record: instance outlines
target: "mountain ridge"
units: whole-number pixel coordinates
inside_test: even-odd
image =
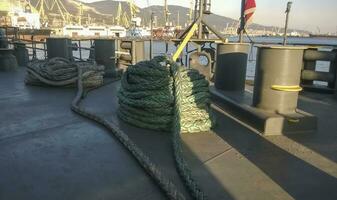
[[[74,16],[78,16],[81,5],[83,11],[82,20],[88,20],[90,15],[91,22],[98,24],[106,24],[110,25],[114,24],[116,16],[119,3],[121,3],[122,9],[130,19],[130,11],[128,3],[125,1],[105,0],[88,3],[82,2],[78,0],[60,0],[64,5],[69,13]],[[157,5],[153,5],[151,6],[142,8],[138,8],[140,12],[136,15],[142,19],[143,25],[149,26],[150,22],[151,12],[154,12],[154,15],[157,16],[157,26],[164,26],[164,10],[163,6]],[[173,22],[173,25],[180,25],[184,27],[189,22],[188,18],[189,8],[181,6],[175,5],[169,5],[168,8],[171,13],[170,17],[170,21]],[[227,27],[237,27],[239,22],[238,20],[223,16],[215,14],[207,15],[206,19],[210,25],[217,29],[217,30],[222,31]],[[254,24],[249,25],[249,29],[260,30],[273,31],[277,30],[282,32],[283,28],[281,28],[274,26],[267,26],[254,23]],[[32,5],[37,5],[38,0],[31,0]],[[178,12],[179,14],[179,21],[178,18]],[[302,32],[307,32],[305,31],[299,31]]]
[[[127,2],[122,1],[106,0],[99,1],[90,3],[84,3],[87,5],[93,7],[98,11],[105,14],[110,14],[114,15],[117,11],[118,5],[120,2],[124,11],[129,11]],[[141,12],[137,15],[143,20],[143,24],[148,25],[150,21],[151,12],[154,12],[154,15],[157,16],[159,26],[164,26],[164,7],[159,5],[152,5],[147,7],[141,8],[138,7]],[[235,19],[228,17],[212,13],[211,15],[205,17],[208,22],[214,27],[218,30],[222,31],[228,26],[237,27],[239,21]],[[188,18],[187,14],[189,13],[189,8],[181,6],[175,5],[169,5],[168,8],[171,14],[170,16],[170,20],[173,21],[173,25],[177,25],[178,17],[178,11],[179,13],[179,25],[183,26],[188,22]],[[249,29],[260,30],[273,31],[277,30],[281,32],[283,31],[283,28],[275,26],[256,24],[258,23],[254,23],[249,25]],[[307,33],[307,31],[295,29],[289,29],[289,31],[297,31]]]

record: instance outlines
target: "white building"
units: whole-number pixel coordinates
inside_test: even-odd
[[[14,10],[11,12],[9,14],[11,21],[11,25],[15,27],[18,27],[22,29],[39,29],[41,28],[40,19],[40,15],[37,13],[33,13],[25,12],[22,10],[21,10],[17,9],[19,10]]]
[[[109,27],[108,28],[108,36],[119,37],[125,37],[126,35],[126,29],[124,27],[120,26],[111,26]]]
[[[88,34],[84,36],[94,36],[99,37],[104,36],[102,37],[107,36],[108,36],[108,29],[104,26],[90,26],[86,28],[86,33]]]
[[[126,35],[126,30],[124,27],[120,26],[112,26],[108,27],[102,26],[91,26],[73,25],[67,25],[63,27],[62,32],[62,33],[57,35],[61,35],[69,37],[86,37],[90,36],[95,37],[105,37],[109,36],[116,37],[125,37]]]
[[[62,31],[62,35],[65,36],[72,37],[83,36],[87,34],[85,28],[83,26],[77,25],[67,25],[63,27]]]

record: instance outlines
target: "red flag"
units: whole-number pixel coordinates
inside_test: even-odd
[[[246,23],[244,24],[248,24],[252,22],[252,17],[256,9],[256,5],[255,0],[245,0],[244,13],[245,21]]]

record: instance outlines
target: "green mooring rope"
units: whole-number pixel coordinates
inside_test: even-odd
[[[190,133],[208,131],[212,125],[209,112],[210,97],[208,87],[208,81],[197,70],[185,68],[169,61],[166,57],[161,56],[149,61],[143,61],[129,67],[123,75],[121,82],[121,88],[118,94],[120,107],[118,115],[122,120],[139,127],[156,130],[171,131],[174,124],[179,122],[174,122],[174,116],[178,111],[179,117],[180,131]],[[174,109],[179,105],[179,110]]]
[[[210,130],[211,122],[208,111],[209,105],[208,82],[195,70],[186,69],[169,61],[164,57],[158,57],[150,61],[141,62],[134,66],[129,67],[122,79],[122,85],[119,96],[120,109],[118,114],[120,118],[130,123],[141,127],[159,130],[171,131],[173,140],[174,156],[179,173],[190,192],[193,198],[200,200],[206,198],[192,177],[191,172],[183,156],[180,134],[182,132],[197,132]],[[76,96],[72,103],[71,110],[102,125],[112,132],[129,151],[144,169],[153,179],[164,192],[169,199],[180,200],[186,199],[176,187],[149,158],[129,137],[114,124],[103,118],[80,107],[80,103],[85,94],[83,81],[86,77],[86,74],[79,65],[75,64],[78,76],[73,78],[68,77],[61,80],[49,80],[41,75],[40,70],[36,71],[31,70],[32,74],[40,81],[45,84],[63,86],[77,80],[78,84],[78,91]]]
[[[208,86],[208,80],[196,70],[192,69],[188,69],[168,60],[166,57],[157,57],[149,61],[143,61],[129,67],[122,77],[121,88],[118,95],[120,107],[117,115],[123,120],[138,127],[172,132],[173,140],[174,155],[178,171],[192,195],[196,199],[205,199],[204,195],[197,184],[192,177],[190,170],[184,158],[182,148],[180,134],[183,132],[191,133],[209,131],[212,125],[212,123],[209,111],[210,98]]]
[[[77,94],[72,103],[71,109],[82,116],[92,120],[108,129],[124,146],[134,157],[142,167],[158,185],[169,199],[176,200],[186,200],[185,196],[178,190],[173,182],[165,176],[162,172],[138,146],[117,126],[113,123],[95,114],[90,112],[85,109],[80,107],[80,104],[84,94],[84,90],[82,80],[83,79],[81,70],[79,67],[78,84],[78,90]]]
[[[77,74],[76,78],[78,89],[77,94],[72,103],[71,108],[72,110],[82,116],[94,121],[99,124],[103,126],[111,132],[124,146],[134,157],[140,165],[149,175],[157,184],[169,199],[176,200],[186,200],[185,196],[177,189],[174,183],[163,174],[159,167],[155,165],[145,153],[121,130],[113,123],[95,114],[88,111],[80,106],[81,101],[85,96],[88,90],[87,86],[84,82],[86,79],[86,73],[78,63],[72,63],[77,68]],[[38,70],[34,75],[41,83],[49,85],[58,86],[63,86],[68,85],[70,81],[73,81],[73,79],[65,79],[60,81],[50,80],[46,79],[40,75]]]
[[[57,57],[47,60],[35,60],[29,63],[27,67],[27,73],[25,79],[25,83],[29,85],[36,85],[61,86],[76,86],[77,81],[78,77],[78,67],[82,68],[82,75],[83,83],[84,87],[88,88],[93,87],[97,87],[103,84],[104,66],[93,64],[95,63],[79,62],[75,63],[64,58]]]

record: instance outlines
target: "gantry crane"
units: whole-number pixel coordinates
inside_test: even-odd
[[[84,4],[80,3],[79,10],[78,22],[80,26],[82,24],[82,20],[83,10],[83,5]]]
[[[130,21],[128,17],[126,12],[124,12],[121,21],[122,19],[122,25],[126,28],[130,27]]]
[[[48,11],[50,9],[48,4],[44,1],[46,0],[38,0],[35,6],[36,10],[37,9],[40,16],[40,19],[43,20],[48,19],[48,18],[45,11],[45,7],[46,7]]]
[[[38,0],[34,7],[37,9],[40,15],[40,17],[43,23],[47,21],[48,19],[48,15],[57,15],[61,16],[62,20],[66,23],[70,23],[71,21],[72,16],[68,11],[64,5],[61,0]]]
[[[118,5],[117,14],[115,20],[117,25],[120,25],[122,20],[122,8],[121,3],[120,1]]]
[[[169,12],[167,0],[165,0],[164,7],[164,12],[165,22],[165,26],[169,26],[169,17],[170,13]]]
[[[136,14],[139,13],[139,10],[137,6],[135,5],[134,0],[128,0],[128,2],[130,10],[130,15],[131,19],[136,17]]]
[[[194,0],[190,0],[190,4],[189,13],[187,14],[188,16],[188,24],[191,24],[193,19],[193,14]]]

